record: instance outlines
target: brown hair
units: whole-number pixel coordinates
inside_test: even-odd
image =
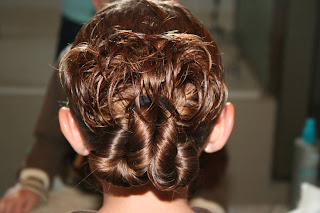
[[[125,187],[145,184],[151,182],[157,189],[166,191],[189,185],[198,173],[200,152],[216,118],[224,106],[227,98],[227,92],[223,77],[223,71],[220,61],[220,54],[212,37],[202,24],[185,8],[172,1],[126,0],[110,4],[94,16],[80,31],[71,49],[62,60],[60,70],[70,103],[70,108],[80,127],[82,133],[90,148],[89,161],[91,171],[99,180]]]

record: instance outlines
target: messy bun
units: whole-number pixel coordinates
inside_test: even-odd
[[[145,184],[151,182],[157,189],[166,191],[189,185],[199,170],[199,154],[216,118],[225,104],[226,98],[226,89],[223,79],[223,74],[218,51],[213,40],[206,30],[186,9],[175,3],[130,0],[113,4],[101,11],[81,30],[72,48],[62,60],[60,68],[63,83],[67,91],[71,110],[78,123],[91,151],[89,158],[90,169],[99,180],[125,187]],[[132,16],[137,18],[129,21],[124,19]],[[182,21],[188,21],[188,25]]]

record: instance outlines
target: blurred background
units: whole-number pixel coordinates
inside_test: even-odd
[[[319,35],[320,19],[320,3],[316,0],[179,0],[187,7],[209,28],[217,42],[222,55],[229,91],[229,100],[234,103],[236,110],[236,119],[233,133],[228,143],[230,160],[226,179],[220,191],[227,194],[231,212],[240,212],[236,209],[246,209],[249,205],[266,209],[259,212],[278,212],[284,211],[289,204],[290,187],[294,139],[301,134],[306,117],[313,116],[320,120],[320,39]],[[4,193],[6,189],[14,184],[17,170],[34,142],[32,133],[51,72],[56,66],[54,58],[60,13],[60,0],[0,0],[0,120],[0,169],[1,173],[0,194]]]

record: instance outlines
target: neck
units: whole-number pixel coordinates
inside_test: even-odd
[[[163,192],[158,190],[153,187],[148,186],[144,186],[125,188],[116,187],[112,185],[106,185],[104,188],[104,203],[102,207],[98,213],[142,213],[146,212],[159,213],[167,212],[182,213],[193,213],[187,202],[187,189],[185,188],[174,191],[167,192]]]

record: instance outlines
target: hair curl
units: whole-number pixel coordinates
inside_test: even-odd
[[[99,180],[125,187],[144,184],[151,182],[157,189],[166,191],[189,185],[199,171],[199,153],[216,119],[226,102],[227,92],[223,77],[223,71],[218,50],[213,39],[204,27],[189,11],[178,4],[170,1],[156,2],[145,0],[130,0],[111,4],[101,11],[82,28],[72,48],[64,57],[60,66],[62,81],[66,89],[72,111],[91,150],[89,161],[92,172]]]

